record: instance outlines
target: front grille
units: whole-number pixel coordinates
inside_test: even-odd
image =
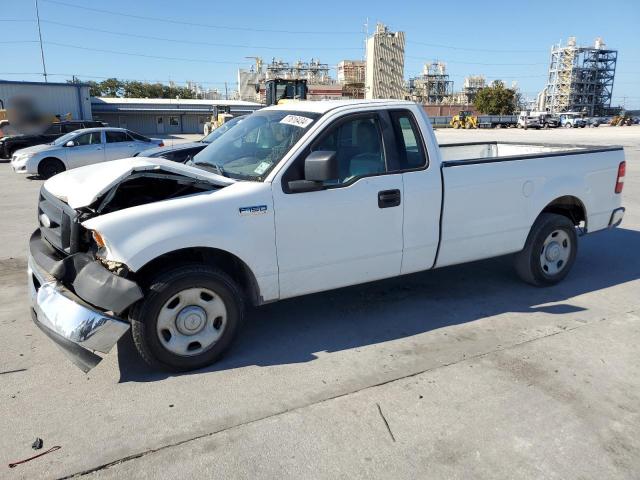
[[[41,187],[38,205],[38,220],[42,235],[52,246],[61,252],[67,254],[72,254],[78,252],[79,240],[79,226],[77,222],[77,213],[65,203],[48,192],[44,187]]]

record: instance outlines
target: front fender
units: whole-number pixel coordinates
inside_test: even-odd
[[[133,272],[162,255],[178,250],[200,247],[214,248],[228,252],[242,260],[249,268],[256,279],[265,300],[278,297],[277,264],[271,183],[239,182],[223,189],[134,207],[110,213],[84,222],[83,227],[100,232],[105,241],[108,260],[124,263]],[[263,206],[254,214],[241,214],[241,208]]]

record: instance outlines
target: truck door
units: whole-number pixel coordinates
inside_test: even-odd
[[[393,135],[388,119],[375,112],[349,115],[341,118],[327,128],[287,169],[279,182],[273,185],[277,250],[280,286],[280,299],[399,275],[402,255],[403,190],[401,174],[391,172],[388,166],[387,138]],[[325,190],[295,193],[288,190],[288,181],[303,179],[304,160],[309,153],[316,150],[335,151],[339,166],[339,178],[325,183]]]
[[[404,212],[403,225],[403,253],[401,273],[408,273],[430,269],[434,264],[439,242],[439,222],[442,198],[442,183],[440,173],[436,166],[430,167],[425,139],[428,128],[425,123],[421,132],[418,120],[408,109],[389,110],[391,122],[395,136],[395,147],[397,151],[396,170],[402,172],[403,186],[403,208]]]

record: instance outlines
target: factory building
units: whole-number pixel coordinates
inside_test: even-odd
[[[54,83],[0,80],[0,109],[4,104],[4,108],[11,109],[13,103],[26,99],[38,113],[51,117],[58,115],[62,117],[69,116],[74,119],[92,120],[92,114],[89,85],[81,83]]]
[[[234,100],[157,99],[137,98],[116,98],[92,97],[91,102],[93,118],[107,123],[111,126],[127,128],[140,133],[152,135],[158,135],[180,133],[203,133],[205,122],[209,121],[212,115],[217,115],[218,107],[229,106],[234,116],[250,113],[262,107],[258,103]]]
[[[344,98],[359,99],[364,99],[366,67],[366,62],[362,60],[343,60],[338,63],[337,68],[337,78],[338,82],[342,87],[342,94]]]
[[[607,49],[605,44],[601,38],[597,38],[593,46],[587,47],[581,47],[577,45],[575,37],[569,37],[566,47],[559,44],[552,46],[548,76],[548,81],[540,100],[544,99],[540,106],[553,113],[572,112],[580,112],[589,115],[605,115],[611,104],[617,57],[617,50]]]
[[[342,98],[342,86],[329,75],[329,64],[321,63],[317,58],[307,62],[299,60],[291,64],[281,59],[273,58],[271,63],[265,64],[261,57],[249,57],[255,59],[255,65],[248,69],[238,69],[238,90],[240,100],[263,103],[265,99],[265,88],[264,81],[272,79],[303,79],[307,81],[307,100],[329,100]]]
[[[405,36],[404,32],[391,32],[385,25],[378,23],[374,34],[367,39],[365,90],[365,99],[405,99],[404,76],[404,62]]]
[[[440,104],[450,102],[450,98],[453,92],[453,83],[446,71],[446,66],[444,62],[435,61],[424,65],[422,74],[409,79],[409,91],[412,99],[418,102],[428,104]]]

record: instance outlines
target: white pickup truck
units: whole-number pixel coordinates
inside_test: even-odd
[[[439,145],[421,106],[404,101],[328,101],[290,103],[257,111],[209,145],[188,166],[160,159],[130,158],[64,172],[44,183],[38,205],[40,227],[30,239],[29,280],[33,320],[85,370],[91,369],[129,329],[142,358],[157,369],[188,370],[210,365],[227,349],[242,323],[244,308],[306,294],[512,253],[517,271],[524,280],[536,286],[549,286],[565,278],[574,263],[579,234],[617,227],[624,214],[621,202],[625,165],[622,147],[522,144],[497,142]]]

